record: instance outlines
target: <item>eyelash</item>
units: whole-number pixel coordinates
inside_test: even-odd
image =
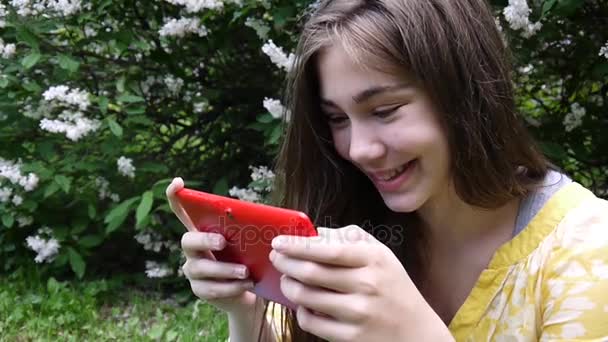
[[[371,114],[380,118],[387,118],[393,114],[400,106],[398,106],[387,110],[381,111],[372,112]],[[347,118],[343,116],[338,117],[334,116],[328,118],[329,123],[335,124],[339,124],[345,121]]]

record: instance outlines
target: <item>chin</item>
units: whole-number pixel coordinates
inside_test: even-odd
[[[422,201],[419,200],[420,198],[414,194],[394,194],[386,195],[382,194],[382,196],[386,206],[391,210],[395,212],[404,213],[410,213],[415,211],[419,209],[422,205]]]

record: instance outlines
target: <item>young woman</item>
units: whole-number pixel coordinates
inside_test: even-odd
[[[224,248],[222,236],[193,232],[186,233],[181,241],[187,260],[183,268],[195,294],[228,313],[231,340],[336,341],[470,341],[608,340],[608,204],[553,168],[540,152],[516,116],[507,52],[485,0],[335,0],[322,2],[305,24],[296,53],[298,57],[290,77],[288,101],[292,116],[277,164],[277,204],[306,212],[319,226],[319,238],[275,238],[270,259],[283,276],[281,286],[284,295],[299,306],[296,312],[284,310],[269,321],[262,319],[269,305],[248,291],[252,285],[243,266],[213,262],[212,251]],[[184,183],[178,178],[166,190],[175,212],[187,226],[189,221],[172,196]]]

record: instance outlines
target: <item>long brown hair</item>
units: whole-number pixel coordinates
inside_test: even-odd
[[[354,224],[369,228],[375,236],[387,233],[373,228],[380,226],[408,227],[396,234],[408,234],[408,239],[392,239],[385,241],[407,269],[415,266],[420,256],[418,245],[423,233],[416,230],[415,215],[390,211],[368,178],[349,162],[341,158],[334,149],[329,127],[321,115],[316,59],[320,50],[333,44],[342,44],[351,57],[362,66],[385,72],[405,71],[415,79],[429,95],[441,115],[440,120],[446,133],[450,151],[450,171],[457,195],[468,204],[484,208],[496,208],[524,194],[544,177],[549,165],[516,114],[509,56],[486,0],[323,0],[304,24],[297,48],[295,65],[289,75],[286,91],[286,104],[292,114],[276,164],[276,204],[308,213],[315,225],[337,227]],[[285,311],[284,328],[289,331],[292,341],[316,341],[320,339],[298,328],[293,311]],[[403,241],[415,241],[406,247]]]

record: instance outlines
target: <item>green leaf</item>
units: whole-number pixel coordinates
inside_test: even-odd
[[[567,17],[573,15],[579,8],[583,6],[584,2],[585,1],[579,0],[557,0],[557,3],[553,10],[555,13],[561,16]]]
[[[257,122],[258,122],[266,124],[271,122],[275,119],[274,118],[270,113],[266,113],[261,115],[256,118]]]
[[[136,224],[139,226],[141,223],[146,217],[150,212],[153,204],[153,192],[151,191],[146,191],[142,196],[142,198],[136,212]]]
[[[153,340],[157,340],[161,338],[162,337],[165,330],[165,324],[161,323],[155,323],[149,331],[147,336]]]
[[[96,247],[102,243],[104,239],[104,237],[100,235],[88,235],[81,238],[77,241],[79,245],[88,248]]]
[[[98,98],[98,103],[100,111],[102,114],[106,114],[108,109],[109,100],[107,97],[103,96],[102,96]]]
[[[145,100],[144,98],[139,96],[129,94],[125,94],[120,96],[116,99],[118,102],[127,103],[135,103],[144,102]]]
[[[272,131],[269,138],[269,143],[272,144],[276,144],[280,138],[283,132],[283,128],[281,124],[279,124],[275,126]]]
[[[122,137],[123,133],[123,129],[116,121],[112,119],[108,119],[108,124],[111,131],[114,135],[118,137]]]
[[[542,17],[546,16],[553,8],[556,4],[558,0],[544,0],[542,6]]]
[[[21,62],[22,66],[26,69],[30,69],[31,68],[37,64],[41,58],[41,54],[39,52],[35,51],[28,55],[23,58]]]
[[[68,247],[68,250],[69,260],[71,268],[78,277],[78,278],[82,278],[84,274],[86,266],[86,265],[81,255],[75,250],[71,247]]]
[[[89,203],[88,206],[88,214],[89,218],[93,220],[94,219],[97,217],[97,212],[95,206],[93,204]]]
[[[110,233],[114,231],[123,223],[127,216],[130,209],[131,205],[141,198],[137,196],[124,201],[110,211],[106,216],[104,220],[104,223],[108,224],[106,228],[106,233]]]
[[[16,28],[17,34],[17,39],[20,41],[25,43],[35,50],[39,50],[39,46],[38,39],[35,34],[30,31],[26,26],[20,26]]]
[[[59,190],[60,190],[60,186],[55,182],[51,182],[46,188],[43,196],[45,197],[43,198],[47,198],[54,194]]]
[[[119,93],[123,93],[125,91],[125,87],[126,79],[124,76],[121,76],[118,80],[116,84],[116,88]]]
[[[69,192],[71,185],[71,179],[63,175],[56,175],[54,178],[54,180],[60,187],[65,193],[69,193]]]
[[[226,195],[228,194],[229,186],[226,178],[222,177],[214,186],[213,189],[213,193],[215,194],[222,195]]]
[[[546,142],[544,141],[539,143],[542,150],[550,159],[555,160],[564,160],[568,156],[567,152],[562,145],[552,142]]]
[[[69,71],[73,73],[77,71],[80,65],[80,63],[71,57],[63,54],[58,56],[59,65],[61,68]]]
[[[15,221],[14,222],[14,217],[10,214],[6,214],[2,215],[2,222],[5,227],[10,228],[12,227]]]

